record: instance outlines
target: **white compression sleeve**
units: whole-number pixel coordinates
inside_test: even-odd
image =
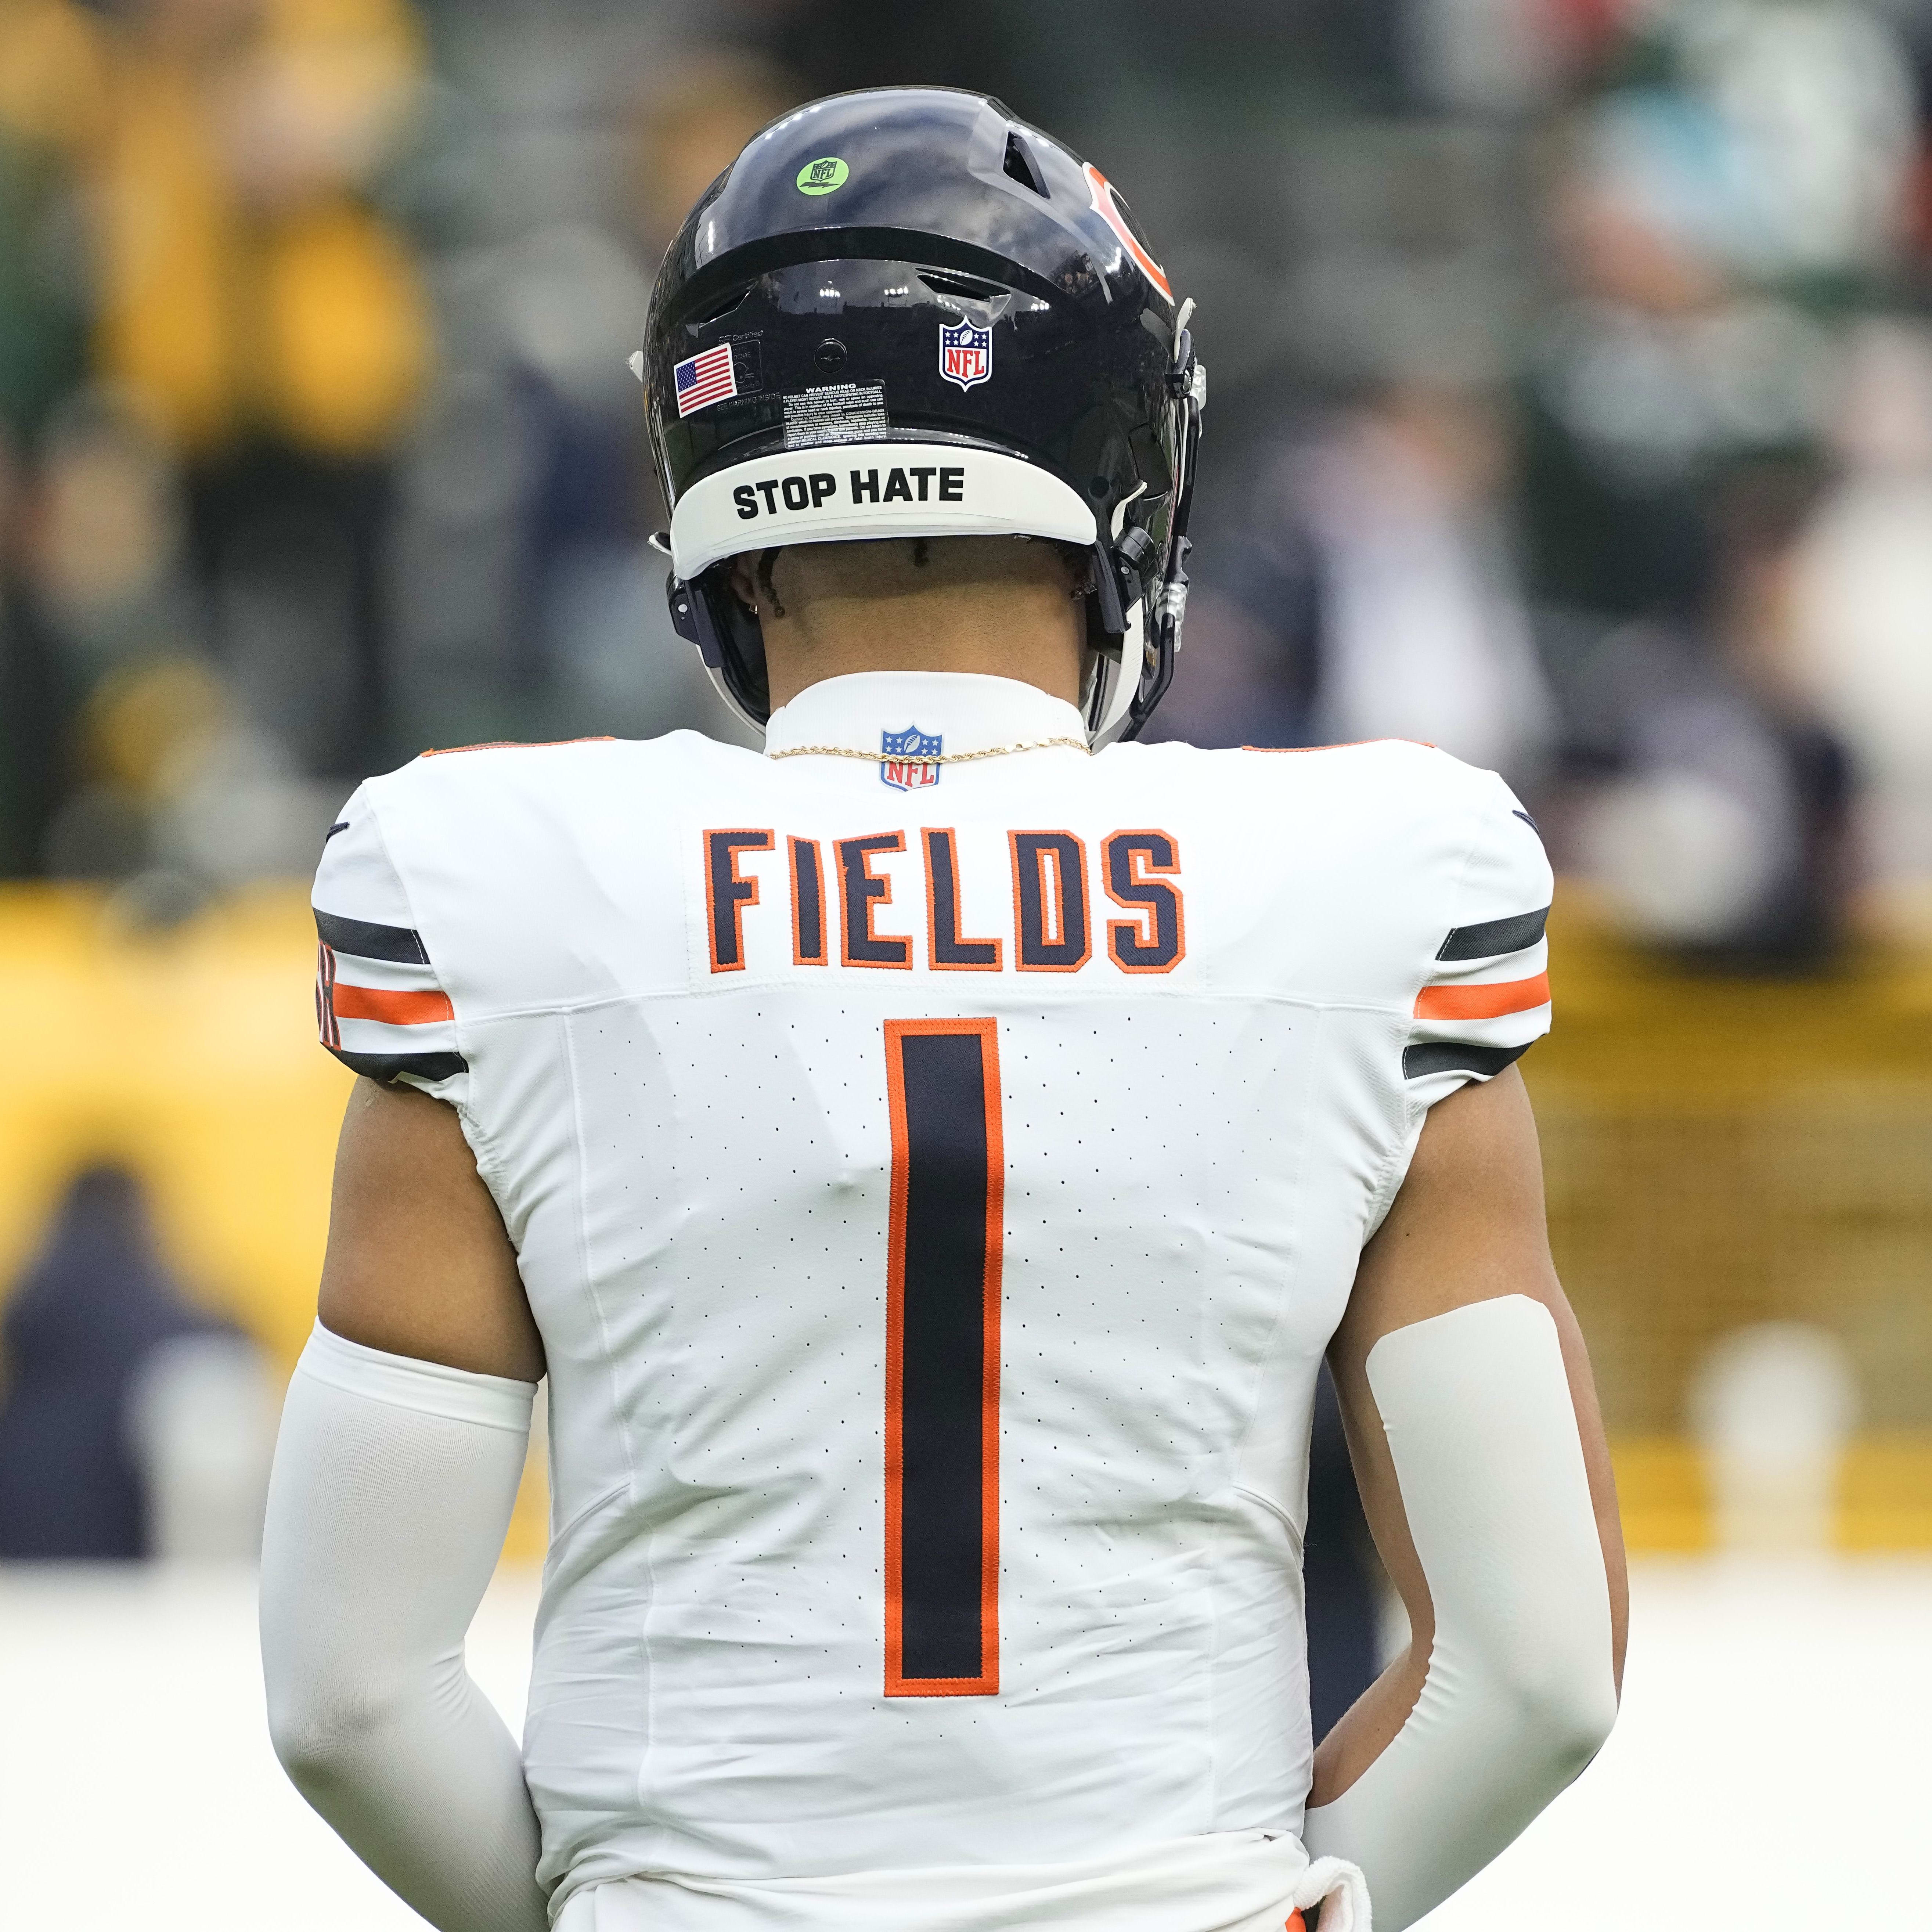
[[[535,1386],[388,1354],[339,1338],[317,1324],[288,1390],[271,1483],[262,1558],[261,1634],[271,1731],[278,1756],[304,1796],[389,1887],[442,1932],[544,1932],[548,1905],[534,1876],[540,1844],[515,1741],[464,1669],[464,1638],[500,1555],[523,1467]]]
[[[1369,1352],[1366,1372],[1389,1442],[1408,1524],[1431,1594],[1436,1632],[1424,1686],[1402,1729],[1352,1786],[1333,1802],[1308,1812],[1304,1838],[1311,1854],[1333,1854],[1359,1864],[1366,1876],[1376,1932],[1401,1932],[1496,1857],[1586,1765],[1610,1730],[1616,1708],[1609,1588],[1573,1403],[1553,1318],[1539,1302],[1515,1295],[1469,1305],[1386,1335]]]

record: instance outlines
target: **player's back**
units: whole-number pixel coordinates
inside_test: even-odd
[[[1135,1863],[1163,1846],[1234,1858],[1298,1831],[1310,1760],[1299,1581],[1304,1459],[1313,1382],[1364,1240],[1398,1182],[1427,1100],[1510,1058],[1544,1024],[1541,850],[1501,783],[1423,747],[1390,743],[1294,756],[1129,746],[1088,757],[1072,708],[1006,680],[906,675],[833,680],[778,713],[765,758],[698,738],[484,750],[422,760],[358,794],[319,880],[326,1034],[349,1061],[452,1100],[514,1244],[549,1359],[554,1514],[526,1746],[550,1882],[670,1876],[666,1925],[820,1922],[731,1916],[744,1902],[875,1874],[895,1925],[920,1925],[920,1874],[1081,1867],[1095,1874],[1090,1922],[1124,1924]]]

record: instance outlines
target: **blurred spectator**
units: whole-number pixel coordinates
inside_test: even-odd
[[[1756,1324],[1725,1335],[1708,1352],[1692,1390],[1690,1421],[1703,1451],[1713,1506],[1714,1541],[1720,1550],[1737,1555],[1822,1555],[1832,1546],[1844,1454],[1858,1418],[1860,1391],[1844,1342],[1828,1331],[1807,1322],[1774,1322]]]
[[[1509,467],[1507,429],[1496,406],[1475,392],[1412,383],[1389,387],[1283,449],[1263,466],[1249,527],[1223,555],[1199,603],[1186,662],[1156,729],[1196,742],[1304,745],[1402,736],[1432,743],[1527,785],[1538,776],[1555,722],[1514,572],[1502,509]]]
[[[1728,219],[1712,238],[1738,271],[1760,281],[1858,277],[1888,268],[1903,236],[1906,190],[1916,146],[1916,102],[1906,50],[1885,8],[1854,0],[1708,0],[1670,11],[1666,28],[1682,86],[1718,118],[1735,194]]]
[[[18,480],[10,554],[14,568],[0,608],[0,679],[7,701],[0,711],[0,744],[11,779],[8,803],[14,868],[28,869],[50,855],[47,842],[75,776],[72,734],[86,694],[104,676],[146,658],[196,651],[202,634],[199,606],[182,574],[182,512],[176,472],[158,438],[118,398],[86,390],[67,398],[50,415],[37,449],[37,468]]]
[[[238,1330],[220,1330],[184,1334],[158,1345],[144,1360],[130,1384],[124,1415],[130,1451],[141,1471],[146,1509],[148,1555],[161,1561],[250,1561],[259,1557],[268,1478],[280,1412],[280,1391],[261,1349]]]
[[[446,252],[435,267],[446,364],[400,467],[394,545],[400,606],[394,675],[397,748],[500,736],[649,735],[688,724],[734,736],[738,729],[715,698],[693,652],[669,628],[662,561],[645,548],[646,532],[665,520],[646,462],[638,392],[626,364],[640,338],[652,272],[688,208],[753,133],[799,97],[782,71],[751,54],[682,46],[627,52],[600,70],[578,43],[511,35],[496,53],[516,66],[519,146],[565,146],[512,216],[497,211],[501,235]]]
[[[1926,874],[1912,684],[1918,459],[1874,455],[1835,400],[1841,316],[1876,299],[1910,310],[1910,285],[1884,286],[1932,226],[1911,59],[1932,76],[1932,30],[1910,10],[1828,0],[1396,0],[1273,10],[1220,0],[1172,20],[1122,0],[1110,35],[1047,11],[758,0],[718,18],[680,6],[471,8],[398,0],[0,0],[0,868],[219,884],[308,863],[322,794],[435,742],[734,728],[669,626],[646,531],[662,521],[624,356],[635,345],[656,260],[686,209],[753,131],[811,93],[900,80],[988,86],[1106,157],[1168,245],[1220,388],[1204,483],[1201,543],[1190,642],[1157,733],[1286,745],[1387,734],[1430,739],[1539,790],[1561,858],[1661,882],[1640,930],[1769,956],[1820,956],[1838,734],[1868,785],[1864,862],[1884,880]],[[1844,466],[1802,541],[1744,565],[1726,523],[1734,478],[1828,448]],[[1314,404],[1292,441],[1266,433],[1289,388]],[[1760,914],[1793,890],[1777,942]]]
[[[1715,480],[1743,457],[1810,446],[1820,431],[1828,393],[1830,344],[1820,329],[1786,304],[1740,293],[1733,280],[1730,238],[1755,226],[1756,199],[1736,145],[1720,116],[1696,97],[1662,89],[1610,97],[1582,118],[1554,197],[1552,240],[1569,293],[1541,326],[1528,371],[1528,443],[1522,500],[1534,592],[1545,602],[1606,618],[1687,619],[1699,612],[1711,592],[1714,564],[1710,497]]]
[[[1832,958],[1850,881],[1846,837],[1852,776],[1841,746],[1811,716],[1792,680],[1792,551],[1816,487],[1809,466],[1774,465],[1740,470],[1717,495],[1712,518],[1714,582],[1704,602],[1680,621],[1633,624],[1612,633],[1590,655],[1573,685],[1576,715],[1570,750],[1570,772],[1579,787],[1562,842],[1636,935],[1679,950],[1688,962],[1744,971],[1808,970]]]
[[[1852,750],[1862,783],[1860,840],[1862,868],[1895,911],[1904,913],[1924,934],[1932,926],[1932,334],[1923,323],[1875,320],[1855,332],[1832,434],[1840,472],[1801,538],[1793,564],[1792,674],[1796,682]]]
[[[409,250],[366,192],[406,127],[420,76],[423,49],[405,0],[143,0],[129,14],[109,64],[95,224],[100,367],[146,409],[188,466],[191,537],[200,574],[212,590],[218,646],[260,720],[291,741],[315,770],[359,772],[380,744],[384,617],[381,568],[390,449],[415,407],[430,358],[428,310]]]
[[[1889,268],[1903,240],[1915,140],[1912,76],[1896,34],[1874,10],[1856,4],[1714,1],[1664,15],[1648,48],[1654,79],[1609,93],[1580,112],[1567,130],[1548,224],[1564,298],[1541,326],[1528,372],[1532,433],[1524,500],[1536,593],[1549,602],[1613,617],[1684,618],[1696,613],[1712,591],[1712,492],[1740,459],[1816,446],[1829,404],[1832,340],[1790,297],[1803,291],[1851,290]]]
[[[304,783],[280,742],[248,717],[206,652],[207,607],[184,566],[184,517],[178,475],[163,442],[122,396],[84,390],[67,399],[50,418],[16,546],[20,575],[0,620],[10,675],[24,698],[5,733],[14,748],[16,836],[57,875],[117,880],[163,864],[206,888],[306,868],[328,821],[336,788]]]
[[[62,876],[134,880],[140,889],[129,907],[140,919],[180,917],[212,892],[231,888],[259,877],[296,875],[311,865],[340,795],[338,786],[303,779],[274,738],[238,712],[230,693],[202,659],[160,656],[104,679],[89,694],[76,728],[82,783],[64,803],[49,831],[50,867]]]
[[[0,1558],[92,1560],[141,1558],[154,1549],[148,1468],[158,1454],[186,1460],[162,1445],[192,1420],[135,1405],[158,1352],[186,1337],[241,1339],[225,1324],[188,1304],[156,1256],[139,1184],[124,1168],[105,1165],[86,1169],[72,1184],[44,1248],[9,1300],[3,1323],[8,1383],[0,1408]]]
[[[654,75],[636,98],[630,137],[632,157],[632,197],[648,264],[652,271],[699,197],[758,130],[807,97],[800,82],[771,60],[748,50],[719,49],[691,52]]]
[[[24,548],[26,585],[36,622],[76,688],[84,691],[104,673],[147,656],[197,649],[202,640],[202,611],[183,573],[184,511],[178,476],[168,451],[125,396],[83,389],[67,397],[52,413],[36,451],[38,459]]]
[[[93,15],[64,0],[0,0],[0,430],[25,444],[36,434],[45,410],[82,375],[85,365],[88,290],[81,190],[83,166],[100,134],[104,101],[105,44]]]

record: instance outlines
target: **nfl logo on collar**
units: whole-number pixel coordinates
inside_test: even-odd
[[[882,782],[891,788],[908,790],[929,787],[938,783],[942,767],[933,761],[944,750],[941,735],[922,734],[915,726],[898,732],[882,731],[882,760],[879,771]]]
[[[992,355],[992,330],[964,322],[956,326],[940,326],[940,368],[943,379],[965,391],[990,379]]]

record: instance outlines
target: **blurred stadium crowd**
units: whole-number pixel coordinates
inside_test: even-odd
[[[796,102],[837,89],[916,79],[987,88],[1102,163],[1199,308],[1196,334],[1214,382],[1187,649],[1153,736],[1284,746],[1390,736],[1426,739],[1512,778],[1600,928],[1655,970],[1804,984],[1873,946],[1932,951],[1932,7],[1896,0],[1136,0],[1051,8],[1002,0],[0,0],[0,880],[92,882],[122,932],[170,932],[264,882],[305,878],[334,809],[357,780],[435,744],[736,728],[669,627],[648,533],[663,522],[629,372],[657,261],[684,212],[754,130]],[[70,1289],[92,1264],[131,1283],[116,1389],[168,1344],[143,1454],[166,1458],[169,1415],[264,1400],[224,1336],[166,1283],[125,1175],[89,1170],[8,1309],[8,1348],[119,1363]],[[1621,1342],[1606,1300],[1612,1423],[1679,1426],[1682,1377],[1652,1398],[1636,1316]],[[1793,1375],[1849,1418],[1836,1358],[1807,1374],[1795,1331],[1750,1372]],[[141,1547],[122,1445],[116,1503],[97,1554]],[[1912,1327],[1871,1329],[1864,1354],[1895,1360],[1928,1339]],[[0,1442],[52,1440],[14,1389]],[[1717,1297],[1698,1343],[1760,1308]],[[1561,1232],[1565,1142],[1559,1106],[1552,1156]],[[1923,1377],[1889,1419],[1924,1423]],[[284,1358],[300,1332],[254,1323]]]
[[[752,0],[734,6],[385,0],[0,0],[0,873],[129,880],[156,917],[250,877],[301,874],[345,788],[430,743],[728,725],[668,631],[644,536],[660,518],[625,356],[638,339],[654,266],[683,209],[757,126],[814,93],[914,76],[987,87],[1103,158],[1202,304],[1199,336],[1216,383],[1196,625],[1162,730],[1209,744],[1415,736],[1505,770],[1532,800],[1567,869],[1595,878],[1633,930],[1749,969],[1801,970],[1825,962],[1848,916],[1925,921],[1932,854],[1932,10],[1837,0],[1209,0],[1180,11],[1130,0],[1081,10]]]

